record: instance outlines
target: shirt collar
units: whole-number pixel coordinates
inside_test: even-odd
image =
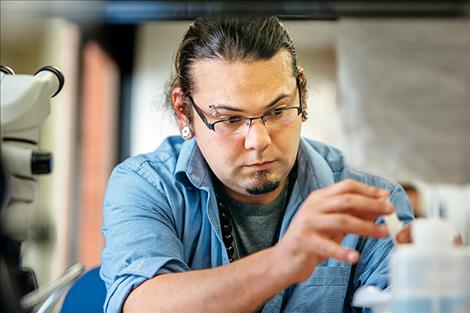
[[[191,184],[198,188],[210,187],[211,183],[209,172],[209,168],[203,156],[198,147],[195,139],[191,139],[183,142],[177,162],[176,166],[175,177],[176,180],[185,185]]]
[[[299,190],[303,198],[306,199],[309,194],[314,190],[324,188],[335,183],[334,174],[322,151],[317,147],[315,142],[314,142],[301,137],[297,159],[298,165],[297,177],[296,181],[299,185]]]
[[[303,138],[300,138],[299,150],[297,158],[298,166],[298,170],[296,182],[299,184],[301,194],[304,199],[314,190],[326,187],[335,183],[334,174],[331,165],[335,166],[335,163],[342,163],[342,158],[337,150],[330,149],[326,145]],[[176,166],[175,177],[178,181],[185,185],[191,184],[198,188],[208,188],[212,185],[208,166],[201,152],[198,147],[195,139],[191,139],[183,142]],[[333,158],[332,162],[326,160]]]

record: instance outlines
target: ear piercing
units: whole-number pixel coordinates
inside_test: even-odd
[[[212,116],[216,117],[220,116],[220,114],[216,109],[214,105],[209,105],[209,110],[210,108],[211,114]]]
[[[184,139],[189,139],[191,136],[192,135],[191,132],[189,125],[187,125],[183,127],[181,131],[181,134]]]
[[[306,108],[304,108],[302,112],[302,121],[306,121],[308,118],[308,109]]]

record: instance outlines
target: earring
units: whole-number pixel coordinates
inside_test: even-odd
[[[181,134],[184,139],[189,139],[192,135],[190,128],[187,124],[186,126],[183,127],[181,131]]]
[[[306,108],[304,108],[302,112],[302,121],[306,121],[308,118],[308,109]]]

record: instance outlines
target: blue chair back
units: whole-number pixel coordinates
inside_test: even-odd
[[[106,295],[106,290],[104,282],[101,279],[99,275],[100,267],[96,267],[88,271],[80,277],[76,281],[69,290],[66,295],[60,313],[103,313],[103,306]]]

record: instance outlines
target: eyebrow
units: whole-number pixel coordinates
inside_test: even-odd
[[[224,109],[229,111],[240,112],[244,112],[244,110],[224,104],[219,104],[217,105],[213,105],[213,109]],[[283,99],[292,96],[283,93],[281,94],[271,101],[265,106],[265,109],[268,109],[275,105],[278,102]]]

